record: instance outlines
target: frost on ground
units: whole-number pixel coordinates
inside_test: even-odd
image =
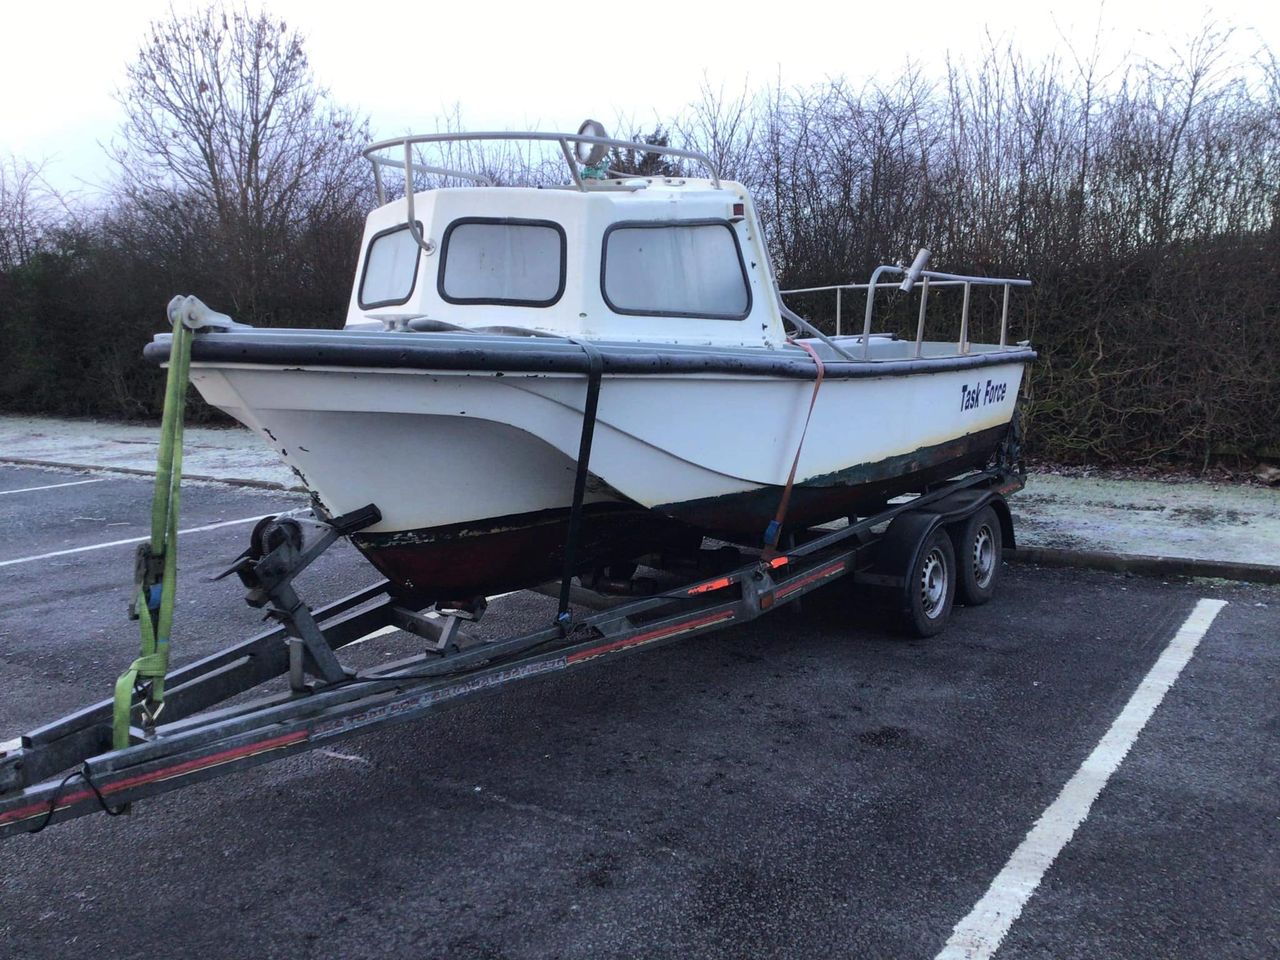
[[[51,418],[0,416],[0,460],[11,458],[90,467],[154,471],[157,460],[159,426]],[[243,427],[187,427],[184,431],[183,474],[189,476],[277,483],[285,487],[299,486],[300,481],[259,438]]]
[[[1024,490],[1010,498],[1018,541],[1021,545],[1098,550],[1131,555],[1153,555],[1280,565],[1280,490],[1257,486],[1083,478],[1032,474]]]
[[[1280,488],[1189,482],[1170,483],[1032,474],[1024,491],[1010,498],[1020,545],[1085,549],[1127,554],[1156,555],[1280,565]],[[159,430],[154,426],[34,417],[0,417],[0,459],[17,458],[81,466],[154,470]],[[258,437],[241,427],[186,429],[183,475],[273,482],[291,488],[300,481]]]

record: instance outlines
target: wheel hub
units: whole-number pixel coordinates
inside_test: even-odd
[[[941,612],[944,605],[947,592],[947,578],[946,565],[941,550],[936,547],[929,552],[923,564],[920,584],[923,613],[931,619],[937,617]]]
[[[972,564],[973,580],[979,588],[986,588],[990,583],[994,574],[996,562],[994,540],[994,534],[990,527],[984,524],[977,531],[973,541]]]

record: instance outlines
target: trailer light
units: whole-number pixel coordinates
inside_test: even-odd
[[[687,595],[692,596],[711,592],[728,587],[733,582],[729,577],[723,577],[694,587],[687,591]]]
[[[737,221],[744,219],[745,215],[745,204],[740,202],[732,204],[732,220]]]
[[[779,556],[769,561],[769,567],[772,569],[776,569],[789,563],[789,558],[785,556]]]

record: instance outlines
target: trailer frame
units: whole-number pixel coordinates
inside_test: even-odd
[[[493,641],[479,641],[465,628],[483,609],[418,609],[384,580],[311,611],[292,590],[291,579],[339,537],[377,519],[374,505],[341,518],[316,518],[322,536],[310,547],[304,547],[296,516],[283,515],[255,528],[250,549],[230,568],[245,583],[249,604],[265,608],[278,626],[168,673],[163,712],[153,718],[144,710],[145,696],[132,706],[142,726],[129,726],[129,746],[112,750],[112,699],[93,704],[0,745],[0,839],[102,810],[116,814],[138,800],[322,746],[389,724],[415,720],[435,710],[535,678],[744,623],[797,601],[807,593],[843,578],[882,588],[908,603],[920,546],[939,528],[951,529],[990,505],[999,519],[1006,548],[1013,546],[1012,518],[1003,497],[1024,485],[1014,431],[994,466],[944,482],[840,528],[820,527],[793,532],[779,554],[733,546],[740,561],[649,596],[617,598],[575,587],[572,598],[602,607],[575,621],[558,621]],[[356,673],[339,662],[337,651],[388,626],[405,630],[424,640],[423,653]],[[284,676],[289,688],[227,707],[224,702]],[[724,547],[698,555],[724,565]]]

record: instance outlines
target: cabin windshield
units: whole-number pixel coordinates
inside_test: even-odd
[[[497,304],[536,307],[550,306],[560,299],[565,287],[566,238],[562,226],[551,221],[471,217],[454,220],[444,232],[438,278],[438,289],[442,299],[452,304]]]
[[[362,309],[403,304],[409,300],[415,286],[419,260],[419,248],[406,223],[375,235],[370,241],[359,289],[358,302]]]
[[[729,221],[705,221],[620,223],[609,228],[605,235],[602,268],[602,294],[612,310],[619,314],[741,320],[750,312],[751,298],[745,267],[736,235]]]

